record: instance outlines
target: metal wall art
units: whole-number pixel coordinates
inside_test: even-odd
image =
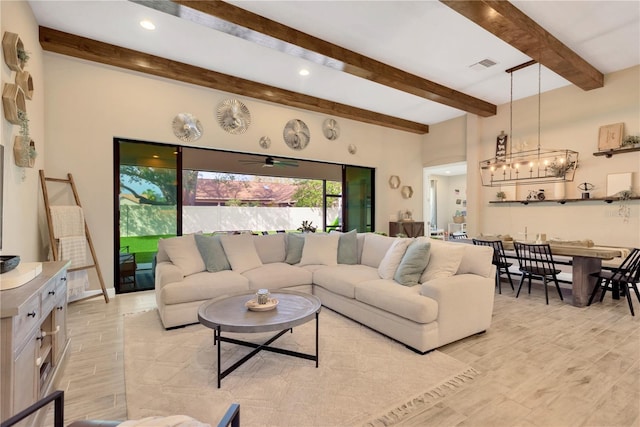
[[[217,117],[219,125],[227,132],[233,134],[242,134],[247,130],[251,122],[251,116],[247,107],[240,101],[233,99],[227,99],[218,104],[217,111]]]
[[[271,145],[271,141],[269,137],[265,136],[264,136],[260,138],[259,143],[260,147],[264,149],[268,149],[270,146]]]
[[[303,121],[296,119],[291,119],[286,125],[283,131],[284,142],[291,148],[295,150],[302,150],[310,143],[310,132],[308,127]]]
[[[174,135],[180,140],[184,142],[192,142],[197,140],[203,135],[203,128],[200,121],[190,113],[178,113],[173,120],[172,124]]]
[[[340,128],[338,124],[335,119],[327,118],[323,123],[322,127],[324,136],[329,140],[335,140],[339,138],[340,134]]]

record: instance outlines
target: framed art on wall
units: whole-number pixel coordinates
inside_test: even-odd
[[[624,123],[610,124],[612,125],[601,126],[599,130],[598,145],[598,150],[603,151],[619,148],[621,146],[623,130],[624,130]]]

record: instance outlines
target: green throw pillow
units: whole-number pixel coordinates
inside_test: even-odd
[[[338,264],[347,264],[352,265],[357,264],[357,230],[355,229],[345,233],[341,233],[338,246],[337,257]]]
[[[298,233],[287,233],[287,242],[286,257],[285,262],[289,264],[297,264],[301,261],[305,238],[304,234]]]
[[[219,235],[209,236],[199,234],[195,234],[196,245],[205,263],[206,270],[210,272],[216,272],[226,270],[231,270],[231,267],[221,243]]]
[[[409,245],[394,275],[394,280],[400,284],[406,286],[414,286],[418,284],[420,278],[428,263],[430,254],[430,242],[416,240]]]

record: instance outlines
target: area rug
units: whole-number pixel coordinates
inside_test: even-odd
[[[439,399],[465,386],[478,374],[472,367],[438,351],[420,355],[389,339],[330,310],[324,309],[320,312],[319,367],[312,361],[263,351],[223,379],[221,389],[217,388],[217,351],[213,344],[213,331],[198,324],[167,331],[162,328],[157,310],[124,316],[124,359],[128,419],[184,414],[215,426],[231,403],[240,403],[242,426],[316,426],[389,425],[401,422],[405,415],[437,403]],[[315,321],[311,321],[282,336],[272,345],[306,353],[315,353]],[[222,342],[222,365],[224,369],[249,352],[248,348]],[[232,334],[237,338],[259,342],[274,334]]]

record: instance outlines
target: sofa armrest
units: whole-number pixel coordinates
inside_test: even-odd
[[[184,274],[180,268],[174,264],[170,262],[158,262],[156,266],[155,274],[155,289],[158,290],[168,283],[180,281],[184,278]]]
[[[421,285],[421,294],[437,301],[438,305],[438,315],[437,319],[439,331],[439,345],[443,345],[473,334],[487,330],[491,323],[493,308],[495,288],[495,266],[492,266],[492,274],[489,278],[473,274],[460,274],[445,278],[435,279]]]

